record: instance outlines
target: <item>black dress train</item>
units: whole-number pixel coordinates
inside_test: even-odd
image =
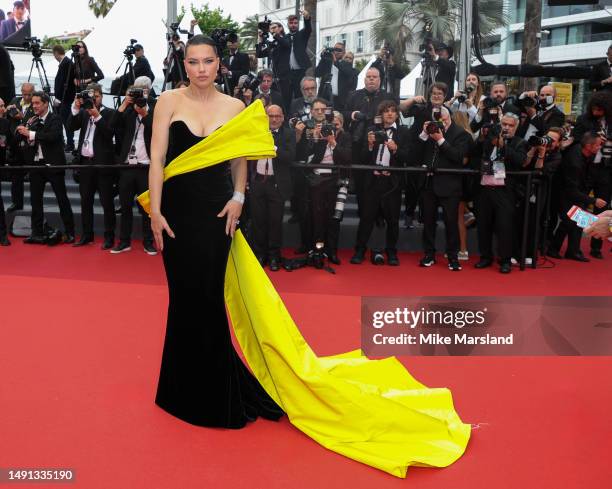
[[[231,239],[225,232],[226,218],[216,217],[233,194],[230,163],[226,162],[211,167],[176,176],[164,183],[162,195],[161,211],[176,237],[171,238],[164,232],[163,260],[168,283],[169,299],[167,327],[156,399],[156,404],[169,413],[194,425],[232,428],[240,428],[258,416],[276,420],[284,414],[280,407],[272,400],[246,367],[233,347],[224,303],[224,281]],[[183,121],[174,121],[170,127],[166,164],[203,138],[194,135]]]

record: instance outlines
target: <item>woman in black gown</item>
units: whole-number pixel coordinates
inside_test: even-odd
[[[276,420],[284,413],[268,395],[239,358],[232,344],[224,301],[224,280],[230,245],[241,212],[246,182],[246,160],[239,159],[176,176],[163,183],[163,167],[179,155],[238,114],[245,107],[242,102],[218,92],[213,85],[220,63],[214,42],[203,36],[195,36],[187,43],[185,65],[190,81],[188,88],[163,92],[157,103],[154,117],[149,184],[151,207],[151,225],[158,246],[162,251],[169,292],[169,302],[166,335],[156,399],[156,404],[174,416],[195,425],[231,428],[240,428],[258,416]]]

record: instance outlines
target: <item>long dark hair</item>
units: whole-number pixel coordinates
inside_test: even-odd
[[[218,50],[217,45],[213,39],[207,36],[201,35],[200,34],[194,36],[187,41],[185,49],[185,57],[190,46],[207,45],[213,47],[216,57],[220,57]]]
[[[598,91],[593,93],[588,102],[587,105],[585,114],[588,119],[594,121],[592,110],[594,107],[598,107],[604,110],[605,116],[606,121],[612,121],[612,95],[607,91]]]
[[[81,64],[83,72],[88,72],[92,70],[93,69],[93,65],[92,60],[89,54],[88,48],[84,41],[83,42],[82,40],[77,42],[77,44],[81,44],[84,48],[84,52],[82,56],[81,57]]]

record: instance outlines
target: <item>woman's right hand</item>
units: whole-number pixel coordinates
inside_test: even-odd
[[[157,246],[160,251],[163,251],[163,230],[172,238],[176,238],[172,230],[169,226],[165,218],[161,213],[151,214],[151,227],[154,237]]]

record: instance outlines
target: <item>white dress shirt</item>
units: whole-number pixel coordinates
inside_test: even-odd
[[[105,107],[100,107],[99,110],[100,114],[95,118],[90,116],[89,119],[88,124],[86,129],[80,129],[82,130],[86,130],[81,149],[81,156],[88,158],[94,158],[94,153],[93,144],[96,127],[97,122],[102,119],[101,114]],[[72,114],[75,116],[79,114],[79,111],[73,103],[72,110]]]

